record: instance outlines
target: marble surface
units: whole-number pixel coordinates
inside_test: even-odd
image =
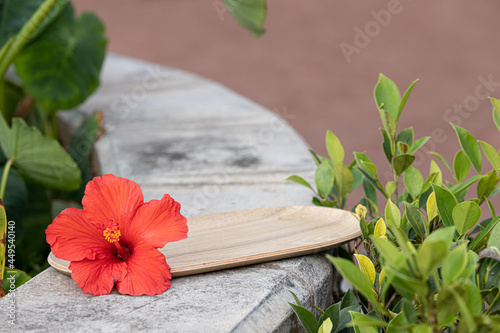
[[[111,173],[132,179],[140,184],[147,200],[160,198],[164,193],[169,193],[182,204],[182,212],[188,216],[251,208],[310,204],[311,194],[307,189],[282,181],[290,175],[296,174],[312,176],[315,168],[303,140],[286,122],[286,110],[277,115],[216,83],[185,72],[117,55],[108,55],[103,69],[102,86],[80,109],[60,114],[61,128],[70,133],[88,115],[96,111],[103,111],[105,134],[97,143],[95,151],[101,173]],[[288,291],[293,291],[307,307],[315,304],[325,307],[331,286],[332,267],[322,254],[308,256],[204,274],[173,279],[171,288],[163,295],[131,297],[113,292],[109,295],[96,297],[82,293],[71,278],[49,268],[7,297],[0,300],[0,317],[8,319],[10,301],[15,300],[15,326],[8,326],[9,332],[241,332],[285,332],[297,330],[299,325],[288,303],[294,300]]]

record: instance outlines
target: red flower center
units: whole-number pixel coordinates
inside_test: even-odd
[[[120,230],[118,226],[113,220],[110,220],[110,227],[106,227],[103,232],[105,239],[111,243],[116,246],[117,252],[117,257],[118,257],[123,260],[127,259],[130,255],[130,252],[127,247],[123,247],[119,242],[121,234]],[[105,227],[104,225],[103,228]]]

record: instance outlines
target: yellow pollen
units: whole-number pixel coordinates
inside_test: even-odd
[[[103,234],[106,240],[112,243],[120,241],[119,240],[120,235],[121,237],[121,233],[120,230],[116,227],[111,228],[113,229],[107,228],[103,231]]]

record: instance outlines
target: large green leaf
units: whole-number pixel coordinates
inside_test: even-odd
[[[23,26],[36,11],[40,5],[45,1],[43,0],[0,0],[0,47],[5,44],[8,39],[15,36],[20,31]],[[30,38],[33,38],[39,35],[58,15],[67,3],[67,0],[60,0],[55,6],[52,11],[48,14],[35,32]]]
[[[76,163],[57,141],[46,137],[41,134],[39,130],[26,124],[26,122],[20,118],[14,118],[12,124],[12,128],[9,128],[4,118],[0,116],[0,146],[7,157],[14,159],[14,164],[22,175],[47,187],[61,190],[70,191],[78,189],[81,183],[81,173]]]
[[[340,198],[343,198],[349,194],[352,188],[354,180],[353,176],[349,168],[342,163],[335,165],[334,172],[334,185],[337,191],[340,203]]]
[[[311,312],[300,305],[292,304],[294,303],[289,303],[293,310],[296,314],[299,319],[299,320],[307,333],[317,333],[319,328],[319,325],[315,317]]]
[[[73,108],[85,100],[99,85],[99,74],[104,57],[107,40],[104,34],[104,27],[101,21],[92,13],[85,13],[76,19],[72,5],[68,4],[54,22],[32,43],[26,46],[22,52],[18,55],[15,61],[16,70],[21,79],[28,94],[33,96],[39,105],[46,111],[50,113],[60,110]]]
[[[334,172],[328,160],[324,160],[318,167],[315,173],[315,182],[319,193],[323,198],[327,198],[331,191],[333,187],[334,183]]]
[[[452,212],[457,203],[456,199],[451,192],[438,186],[434,184],[431,184],[433,189],[435,193],[436,204],[440,218],[446,226],[452,226],[454,225],[452,216]]]
[[[468,131],[461,127],[452,123],[450,123],[453,127],[458,137],[461,146],[463,150],[472,163],[477,172],[479,173],[481,172],[482,158],[481,152],[477,140]]]
[[[423,177],[419,170],[418,169],[411,166],[407,168],[403,174],[404,183],[409,192],[413,199],[417,199],[419,196],[422,190],[424,182]]]
[[[396,118],[396,122],[398,120],[404,108],[414,86],[418,80],[417,78],[415,81],[413,81],[407,89],[401,100],[399,105],[397,114]]]
[[[229,11],[240,24],[240,25],[249,30],[256,36],[262,35],[265,31],[262,27],[266,14],[267,9],[266,0],[223,0],[226,6]]]
[[[471,164],[469,159],[463,150],[459,150],[456,154],[454,159],[453,166],[455,177],[458,183],[462,182],[467,176],[469,172],[470,168],[470,164]]]
[[[428,227],[427,222],[422,214],[418,208],[404,201],[405,210],[405,214],[412,227],[421,239],[424,239],[426,234],[428,234]]]
[[[457,204],[452,211],[452,215],[455,227],[460,235],[467,233],[479,220],[481,216],[481,210],[479,206],[475,202],[471,201],[464,201],[464,202]]]
[[[500,172],[500,155],[494,147],[483,141],[480,141],[481,146],[485,155],[491,164],[495,171]]]
[[[380,74],[379,79],[375,87],[374,92],[375,101],[378,108],[387,111],[392,117],[396,122],[399,114],[399,108],[401,101],[401,97],[397,85],[393,81],[382,74]]]
[[[463,245],[458,246],[450,252],[444,261],[442,267],[441,272],[444,284],[452,284],[456,278],[458,278],[465,269],[468,262],[467,248],[465,244],[461,244]]]
[[[326,140],[326,146],[328,153],[329,156],[334,165],[336,165],[340,163],[343,163],[344,159],[344,155],[345,155],[343,147],[340,141],[336,135],[330,131],[328,130],[327,132],[325,142]]]
[[[393,168],[397,176],[404,172],[407,168],[411,166],[415,159],[415,156],[406,154],[402,154],[394,157],[392,162]]]
[[[479,182],[477,188],[477,197],[480,201],[481,204],[486,196],[486,198],[491,195],[497,184],[499,179],[497,173],[493,170],[486,174],[486,177],[483,177]]]

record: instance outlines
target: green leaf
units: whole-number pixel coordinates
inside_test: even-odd
[[[466,178],[469,172],[471,163],[469,159],[463,150],[461,150],[456,153],[453,164],[454,167],[453,167],[456,180],[460,183],[461,182]]]
[[[346,197],[350,192],[352,188],[354,180],[353,176],[349,168],[342,163],[335,165],[334,172],[334,185],[337,191],[340,203],[340,198]]]
[[[344,159],[344,150],[342,145],[340,141],[337,136],[330,131],[328,129],[326,136],[326,146],[328,153],[329,156],[334,165],[338,164],[343,163]]]
[[[391,140],[388,135],[385,129],[380,129],[381,132],[383,137],[383,142],[382,144],[383,150],[388,161],[391,162],[393,157],[392,147],[391,142]]]
[[[361,172],[355,167],[351,167],[350,170],[353,176],[353,180],[354,179],[352,187],[351,192],[361,185],[363,181],[363,176]]]
[[[354,254],[357,260],[358,264],[358,266],[361,271],[369,280],[373,288],[375,281],[376,273],[375,268],[373,264],[369,258],[361,254]]]
[[[266,16],[267,9],[266,0],[223,0],[227,8],[238,22],[239,22],[241,26],[251,31],[253,35],[257,37],[263,34],[265,31],[262,27],[264,21]]]
[[[385,260],[386,265],[393,266],[397,263],[404,261],[404,255],[395,245],[385,238],[374,237],[372,239],[376,247],[380,254]]]
[[[335,330],[338,326],[340,319],[340,310],[341,302],[339,302],[332,305],[324,311],[319,320],[319,325],[323,325],[324,321],[328,319],[330,319],[330,320],[332,324],[332,330]]]
[[[4,270],[4,278],[2,286],[7,293],[11,292],[23,284],[31,279],[31,277],[23,271],[22,270],[7,268],[7,266]],[[12,286],[16,286],[12,289],[11,288]]]
[[[36,128],[28,126],[25,121],[20,118],[14,118],[12,124],[12,128],[9,128],[3,117],[0,116],[0,145],[6,156],[14,159],[14,164],[22,175],[39,183],[49,188],[71,191],[78,189],[81,183],[81,174],[76,163],[57,141],[43,136]]]
[[[496,226],[500,221],[500,216],[497,216],[488,223],[488,225],[469,243],[468,248],[476,252],[479,250],[479,246],[482,244],[483,240],[487,239],[489,236],[491,239],[490,233],[492,229],[496,227]],[[498,243],[497,243],[500,247],[500,239],[498,239]],[[494,240],[491,242],[495,242]]]
[[[386,333],[407,333],[406,326],[408,323],[405,316],[405,313],[401,312],[392,319],[390,321],[387,327]]]
[[[397,176],[401,175],[414,161],[416,157],[411,155],[405,154],[402,155],[399,155],[394,157],[392,163],[394,171],[395,171]]]
[[[452,212],[454,208],[457,204],[456,200],[452,193],[448,190],[435,185],[436,184],[431,184],[435,194],[436,204],[440,218],[446,226],[450,226],[454,225],[452,216]]]
[[[464,322],[467,327],[469,333],[470,332],[476,332],[477,326],[475,321],[473,317],[473,313],[471,313],[472,308],[468,302],[462,298],[460,294],[455,291],[455,290],[451,288],[449,289],[455,299],[456,302],[460,310],[460,323]]]
[[[395,182],[391,181],[388,181],[386,184],[385,188],[386,192],[389,197],[395,192],[396,186]]]
[[[481,201],[479,202],[483,202],[483,198],[488,198],[495,188],[497,183],[499,179],[497,173],[493,170],[486,174],[486,177],[483,177],[479,182],[477,188],[477,198]]]
[[[7,215],[8,220],[17,221],[22,221],[22,209],[27,200],[27,189],[25,184],[22,178],[15,170],[11,168],[9,173],[4,196],[3,201]],[[5,167],[0,167],[0,175],[2,175]]]
[[[429,232],[427,222],[422,214],[418,208],[404,201],[405,210],[405,214],[412,227],[420,238],[420,239],[424,239]]]
[[[23,83],[27,93],[35,98],[36,102],[47,112],[52,113],[64,109],[71,109],[84,101],[99,85],[99,74],[104,57],[107,40],[104,34],[104,27],[101,21],[92,13],[85,13],[75,19],[72,4],[68,4],[50,26],[32,43],[26,46],[17,57],[15,61],[16,70]]]
[[[285,181],[289,181],[306,187],[310,189],[315,193],[317,193],[316,192],[308,182],[301,177],[296,175],[293,175],[285,179]]]
[[[451,187],[450,190],[452,191],[453,195],[457,195],[462,192],[465,191],[473,184],[477,181],[486,177],[488,177],[484,175],[476,175],[461,183]]]
[[[480,141],[481,146],[485,155],[492,166],[495,170],[495,171],[500,172],[500,155],[496,150],[496,149],[487,143],[483,141]]]
[[[433,155],[434,156],[440,160],[447,168],[451,172],[452,172],[452,168],[451,167],[447,161],[443,156],[436,152],[430,152],[429,154]]]
[[[426,203],[427,219],[428,217],[429,222],[433,220],[434,218],[438,216],[438,212],[436,202],[435,196],[435,192],[432,192],[429,196]]]
[[[499,224],[495,226],[492,231],[487,244],[487,247],[495,247],[498,249],[500,249],[500,224]]]
[[[375,327],[386,327],[387,323],[377,318],[371,317],[358,312],[352,311],[350,311],[351,317],[352,315],[352,320],[351,325],[358,328],[364,327],[365,328],[373,328],[375,333],[379,331],[374,328]],[[360,331],[363,332],[372,332],[370,331]]]
[[[401,100],[399,105],[397,114],[396,119],[396,121],[398,121],[403,110],[414,86],[418,80],[417,78],[415,81],[413,81],[407,89]]]
[[[327,254],[327,258],[332,262],[335,267],[340,273],[344,279],[345,279],[357,290],[373,305],[378,304],[377,295],[373,289],[370,281],[353,262],[342,258],[338,258],[328,255]]]
[[[397,86],[393,81],[380,73],[379,78],[374,90],[374,95],[377,108],[382,109],[388,112],[392,117],[396,121],[399,117],[399,110],[401,99],[399,91]]]
[[[397,136],[396,142],[401,142],[405,144],[409,147],[413,144],[414,136],[414,134],[413,127],[410,127],[403,130],[401,130]]]
[[[423,183],[424,183],[423,177],[419,170],[411,166],[407,168],[403,174],[404,182],[405,185],[413,199],[417,199],[419,197],[423,187]]]
[[[421,138],[416,141],[411,145],[409,151],[408,149],[408,154],[413,154],[417,151],[431,138],[430,136],[426,136]]]
[[[350,311],[360,312],[361,310],[361,306],[359,305],[354,305],[352,306],[348,306],[344,308],[341,308],[340,314],[339,323],[336,329],[335,328],[335,332],[340,332],[344,333],[348,332],[352,332],[350,328],[345,329],[351,322],[352,318],[350,314]]]
[[[462,235],[468,232],[478,222],[481,215],[481,208],[475,202],[471,201],[466,201],[456,205],[453,209],[452,214],[454,224],[459,234]]]
[[[300,322],[306,331],[306,332],[311,333],[317,333],[319,328],[319,325],[314,315],[310,311],[299,305],[289,303],[293,310],[296,314],[299,319]]]
[[[458,137],[461,146],[463,150],[472,163],[477,172],[481,174],[482,155],[477,141],[468,131],[461,127],[452,123],[450,123],[453,127]]]
[[[445,284],[451,284],[460,276],[462,272],[466,267],[468,263],[467,246],[464,244],[458,246],[449,253],[445,259],[442,266],[441,272],[443,280]]]
[[[45,0],[0,0],[0,46],[4,45],[8,39],[16,35],[44,1]],[[67,1],[63,0],[58,2],[49,14],[44,19],[38,28],[30,38],[32,39],[39,35],[58,15],[67,3]]]
[[[428,236],[424,242],[438,241],[444,241],[446,244],[447,249],[451,246],[456,229],[452,226],[450,227],[446,227],[440,228],[434,231]]]
[[[379,109],[380,117],[383,124],[385,130],[390,140],[392,141],[395,136],[396,132],[397,124],[391,113],[383,109]]]
[[[442,240],[433,240],[429,241],[426,239],[418,251],[416,256],[417,264],[421,273],[425,280],[432,272],[443,260],[446,256],[448,252],[449,248],[449,244]]]
[[[493,105],[493,118],[494,122],[500,132],[500,101],[496,99],[492,98],[490,98]]]
[[[399,208],[391,201],[393,200],[388,200],[388,201],[385,208],[385,217],[386,221],[390,222],[398,227],[400,227],[401,221],[401,214]]]
[[[329,195],[332,190],[334,183],[334,173],[329,162],[325,160],[319,165],[315,173],[315,182],[318,189],[320,195],[325,198]]]

